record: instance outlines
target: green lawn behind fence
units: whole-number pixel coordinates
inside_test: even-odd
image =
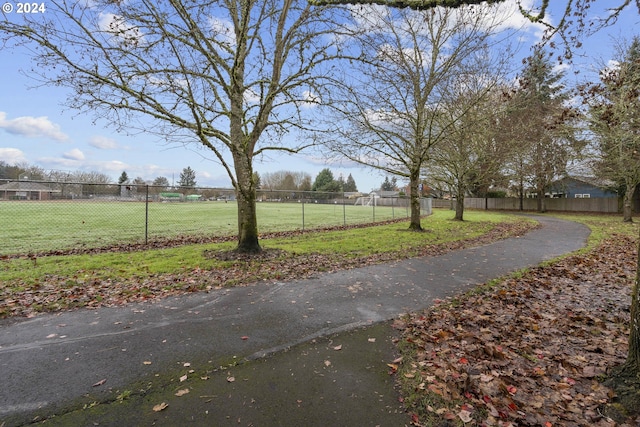
[[[151,240],[159,238],[170,238],[186,235],[234,235],[237,231],[237,206],[235,202],[149,203],[138,202],[60,201],[1,201],[0,206],[0,254],[30,253],[81,247],[99,247],[130,242],[144,242],[146,237]],[[272,203],[262,202],[257,205],[259,231],[263,232],[308,229],[330,226],[380,221],[408,217],[408,211],[405,207],[355,206],[350,204]]]

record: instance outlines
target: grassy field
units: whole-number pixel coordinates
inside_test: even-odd
[[[26,258],[11,259],[0,263],[0,286],[32,287],[55,277],[68,278],[69,286],[78,281],[95,280],[104,281],[109,280],[120,281],[132,279],[143,280],[159,274],[181,274],[191,272],[195,269],[210,270],[232,268],[236,261],[223,261],[207,256],[207,252],[213,252],[233,249],[235,242],[193,244],[176,247],[132,252],[112,252],[96,254],[55,256],[39,258],[36,263]],[[400,252],[405,256],[416,254],[427,245],[433,245],[473,238],[484,234],[501,222],[522,221],[521,217],[481,211],[469,212],[465,222],[452,221],[453,213],[448,210],[435,210],[433,215],[423,220],[423,226],[430,231],[423,233],[408,232],[408,221],[371,227],[303,234],[264,240],[260,243],[265,249],[286,251],[282,256],[286,258],[287,254],[331,256],[339,260],[360,258],[378,254]],[[323,269],[319,264],[310,267]],[[252,266],[259,269],[260,262]]]
[[[255,260],[240,260],[216,257],[215,254],[233,249],[235,242],[191,244],[174,247],[155,248],[142,251],[52,256],[31,259],[24,257],[0,260],[0,318],[15,315],[25,315],[39,311],[51,311],[88,304],[117,303],[184,292],[185,285],[192,291],[212,286],[230,286],[264,280],[285,280],[289,277],[302,277],[309,272],[315,273],[367,263],[369,259],[389,260],[421,255],[424,249],[433,245],[455,246],[454,242],[466,241],[486,234],[498,223],[515,223],[516,228],[531,220],[513,214],[484,211],[467,211],[465,222],[453,221],[453,212],[445,209],[435,209],[432,215],[422,221],[425,233],[408,232],[408,221],[357,228],[319,232],[299,233],[260,240],[268,258]],[[637,224],[624,224],[619,216],[579,215],[557,215],[567,219],[585,223],[593,230],[588,245],[582,252],[592,249],[604,239],[620,234],[638,235]]]
[[[145,242],[145,230],[149,239],[204,234],[222,236],[235,234],[237,230],[237,207],[236,203],[212,202],[178,203],[148,203],[148,216],[144,202],[109,202],[75,201],[35,202],[1,201],[0,206],[0,254],[39,252],[76,247],[98,247],[129,242]],[[259,232],[280,231],[317,228],[327,226],[372,222],[407,217],[408,213],[405,207],[368,207],[336,204],[294,203],[258,203]]]

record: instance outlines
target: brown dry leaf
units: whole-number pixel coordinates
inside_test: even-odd
[[[453,404],[440,415],[446,417],[453,414],[464,423],[495,425],[572,425],[587,427],[597,424],[600,406],[613,398],[607,388],[593,379],[607,372],[607,368],[622,364],[627,353],[628,332],[622,325],[629,321],[628,294],[635,274],[636,244],[633,238],[615,236],[587,255],[570,256],[552,265],[534,268],[521,277],[507,279],[482,295],[470,295],[459,299],[455,309],[446,304],[402,319],[405,326],[402,340],[407,344],[406,365],[416,369],[402,372],[406,382],[417,381],[413,388],[419,393],[433,393],[446,398],[461,399],[463,403]],[[427,409],[409,408],[421,417],[429,413]]]
[[[175,395],[179,397],[188,394],[190,392],[188,388],[184,389],[181,389],[176,392]]]
[[[153,407],[153,411],[158,412],[159,412],[165,409],[169,406],[167,403],[163,402],[159,404],[158,404]]]
[[[150,361],[143,361],[143,364],[146,365],[150,365],[153,363]]]
[[[333,349],[333,350],[338,351],[342,349],[342,345],[336,345],[338,346],[334,346]]]
[[[368,338],[368,342],[372,343],[376,342],[376,338]]]
[[[235,381],[235,377],[231,376],[227,377],[227,382],[231,382],[230,383]]]
[[[106,381],[106,377],[105,379],[103,379],[93,384],[92,387],[95,387],[103,385]]]
[[[325,366],[327,367],[331,366],[331,361],[327,360],[325,360],[324,363]]]
[[[183,382],[187,380],[188,376],[186,374],[184,375],[179,378],[180,382]]]

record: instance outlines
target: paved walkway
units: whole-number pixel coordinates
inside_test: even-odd
[[[59,415],[46,425],[172,425],[313,426],[400,426],[410,423],[407,415],[402,412],[386,365],[394,358],[393,332],[388,321],[401,313],[429,307],[434,299],[448,297],[475,285],[583,247],[590,231],[583,225],[547,217],[537,217],[544,226],[524,236],[436,257],[421,258],[322,275],[311,279],[282,283],[267,283],[166,299],[152,303],[60,313],[23,320],[0,321],[0,427],[18,426],[55,414]],[[156,413],[152,406],[165,402],[170,406]],[[111,402],[91,407],[91,402]]]

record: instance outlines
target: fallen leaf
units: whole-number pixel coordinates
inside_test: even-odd
[[[143,364],[146,365],[150,365],[153,363],[150,361],[143,361]]]
[[[332,364],[331,363],[329,360],[325,360],[324,363],[325,366],[328,367]]]
[[[165,409],[169,406],[167,403],[163,402],[159,404],[158,404],[153,407],[153,411],[158,412],[159,412]]]
[[[92,385],[94,387],[100,386],[104,384],[106,382],[106,378],[104,379],[103,379],[99,381]]]
[[[233,382],[235,381],[235,377],[231,376],[230,376],[228,377],[227,378],[227,382]]]
[[[185,362],[183,365],[183,367],[189,367],[192,365],[188,362]]]
[[[471,412],[470,412],[466,410],[461,410],[458,414],[458,416],[464,424],[471,422],[473,420],[471,416]]]
[[[342,345],[336,345],[338,346],[334,346],[333,349],[333,350],[338,351],[342,349]]]
[[[188,388],[186,389],[181,389],[176,392],[175,395],[179,397],[185,395],[189,393],[189,389]]]
[[[372,343],[376,342],[376,338],[368,338],[368,342]]]
[[[186,374],[184,375],[179,378],[180,382],[182,382],[186,381],[188,377],[187,376]]]
[[[247,340],[250,338],[247,336],[242,336],[241,339],[243,340]]]

